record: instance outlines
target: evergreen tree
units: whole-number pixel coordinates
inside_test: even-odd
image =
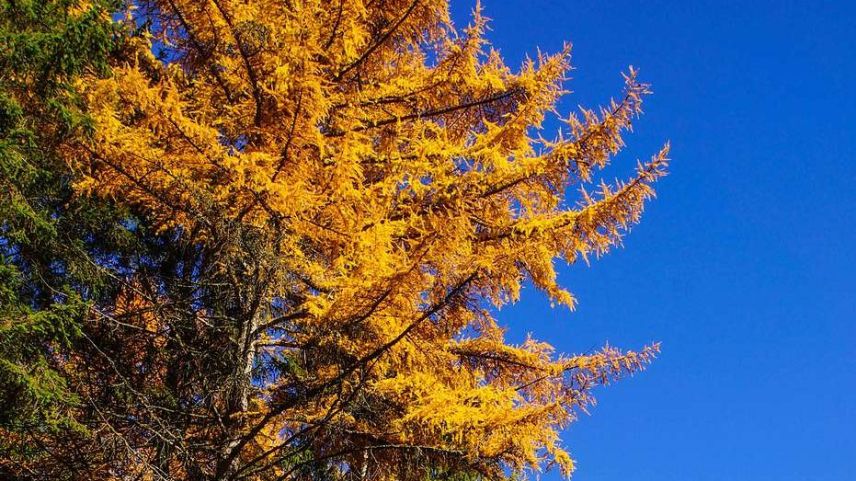
[[[111,229],[109,219],[116,217],[111,206],[74,195],[70,171],[58,152],[69,138],[91,133],[91,124],[81,109],[81,99],[72,84],[82,73],[106,73],[116,26],[108,15],[117,5],[107,2],[83,3],[72,1],[5,0],[0,3],[0,433],[0,476],[9,474],[45,454],[28,441],[28,433],[83,431],[70,413],[77,400],[57,366],[63,362],[58,353],[71,345],[80,334],[89,299],[97,297],[104,286],[102,277],[92,268],[92,252],[120,242],[121,232]]]

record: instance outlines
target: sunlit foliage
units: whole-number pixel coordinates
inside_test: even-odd
[[[656,344],[631,353],[611,348],[583,355],[556,355],[548,344],[531,339],[517,346],[506,342],[495,309],[519,298],[523,284],[529,282],[556,303],[573,309],[576,299],[557,282],[555,261],[571,263],[606,253],[638,219],[657,179],[665,173],[668,147],[639,164],[628,181],[597,184],[597,174],[619,150],[648,90],[630,68],[619,99],[596,111],[585,110],[561,119],[561,134],[545,140],[539,128],[563,94],[572,49],[537,57],[511,69],[485,39],[487,21],[477,6],[466,29],[452,26],[446,0],[159,0],[131,3],[118,22],[126,32],[108,74],[92,70],[75,84],[91,118],[91,134],[61,144],[62,157],[75,174],[75,195],[129,210],[122,225],[140,246],[135,253],[102,256],[97,264],[119,287],[109,301],[93,302],[83,340],[63,358],[64,375],[80,400],[78,416],[99,433],[98,444],[79,451],[113,453],[92,463],[91,476],[119,479],[344,479],[507,478],[554,466],[568,476],[575,466],[558,435],[592,401],[591,389],[642,368],[658,350]]]

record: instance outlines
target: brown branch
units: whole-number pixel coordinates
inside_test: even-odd
[[[354,129],[357,132],[379,127],[398,122],[404,122],[416,119],[424,118],[428,118],[451,113],[489,104],[507,99],[524,91],[520,88],[512,88],[505,91],[475,100],[441,108],[425,110],[411,114],[398,117],[389,117],[385,119],[370,122]],[[326,135],[333,137],[337,137],[342,136],[347,132],[343,131],[334,131]]]
[[[284,322],[305,318],[309,316],[309,312],[303,309],[301,309],[292,313],[277,317],[265,323],[259,325],[253,332],[253,336],[254,336],[270,328],[276,327],[277,324]]]
[[[251,64],[250,59],[245,47],[241,41],[237,33],[231,18],[221,4],[220,0],[212,0],[229,28],[230,34],[233,38],[244,63],[247,74],[250,81],[254,100],[256,106],[254,120],[254,124],[256,127],[260,126],[263,106],[263,98],[261,89],[259,86],[257,75]]]
[[[174,1],[170,0],[169,4],[187,34],[189,40],[194,49],[195,49],[202,59],[207,60],[211,55],[205,49],[194,33],[186,19]],[[230,104],[234,102],[231,91],[221,73],[217,69],[215,64],[211,63],[208,68],[218,84],[225,93],[227,100]]]
[[[300,114],[303,97],[303,91],[301,90],[298,96],[298,99],[294,114],[289,131],[288,138],[282,152],[281,158],[271,179],[272,182],[275,181],[288,160],[289,150],[293,142],[297,122]]]
[[[332,45],[335,40],[336,36],[342,17],[343,10],[344,0],[339,0],[339,6],[336,20],[331,31],[330,36],[328,40],[324,45],[323,50],[328,50]]]
[[[399,117],[392,117],[385,119],[371,122],[356,129],[358,131],[379,127],[401,121],[407,121],[419,118],[428,118],[484,105],[504,100],[522,92],[521,88],[513,88],[502,92],[479,99],[463,103],[436,109],[427,110]]]
[[[546,370],[542,367],[536,366],[504,357],[497,354],[483,353],[468,351],[464,349],[454,348],[450,351],[458,356],[470,358],[475,358],[498,362],[538,371]]]
[[[286,402],[274,407],[254,426],[245,434],[221,461],[218,471],[220,475],[224,474],[226,469],[237,457],[243,448],[275,417],[297,405],[302,401],[318,395],[328,388],[341,382],[360,367],[372,362],[403,339],[414,329],[426,319],[436,314],[446,307],[465,290],[468,285],[478,277],[478,269],[453,288],[443,299],[436,303],[410,324],[395,337],[377,348],[369,354],[361,358],[346,368],[336,377],[309,390],[302,395],[297,395]]]
[[[413,0],[413,1],[407,10],[385,34],[373,44],[356,60],[344,68],[334,79],[335,81],[339,81],[349,72],[360,65],[376,50],[386,42],[412,13],[421,0]]]

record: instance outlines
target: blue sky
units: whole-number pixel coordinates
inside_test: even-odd
[[[634,64],[654,89],[627,147],[607,173],[610,177],[631,175],[636,158],[647,158],[666,140],[672,140],[672,173],[659,184],[658,195],[620,249],[591,264],[561,267],[561,279],[580,300],[577,312],[551,308],[539,293],[527,288],[522,301],[499,314],[516,340],[529,331],[565,352],[583,352],[606,343],[633,349],[654,340],[663,341],[663,354],[646,372],[599,391],[600,404],[565,432],[564,439],[578,462],[577,481],[723,481],[851,480],[856,474],[856,327],[856,253],[856,134],[856,26],[856,6],[845,2],[787,2],[482,0],[493,29],[488,36],[512,66],[538,48],[555,53],[566,39],[574,44],[571,91],[561,104],[563,114],[579,105],[594,106],[619,93],[622,71]],[[474,1],[452,0],[454,16],[462,25]]]

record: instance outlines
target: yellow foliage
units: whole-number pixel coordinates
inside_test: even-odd
[[[282,297],[299,300],[287,318],[258,334],[268,355],[302,359],[305,388],[316,396],[311,403],[282,402],[293,377],[260,388],[248,414],[263,428],[245,428],[255,439],[239,454],[246,462],[273,456],[271,448],[308,428],[324,433],[310,451],[356,467],[373,460],[365,472],[374,479],[398,479],[402,463],[416,462],[470,469],[492,478],[556,464],[567,476],[574,466],[557,433],[591,402],[590,388],[648,363],[657,346],[635,354],[610,349],[591,355],[556,357],[548,345],[531,340],[517,346],[506,343],[485,302],[500,306],[517,299],[527,279],[556,302],[573,308],[575,298],[557,283],[554,261],[604,254],[639,217],[654,181],[665,173],[667,147],[642,165],[629,181],[585,194],[575,208],[566,206],[567,188],[588,183],[624,145],[621,136],[638,113],[646,88],[630,69],[622,98],[597,113],[587,110],[569,117],[559,138],[544,141],[536,132],[562,94],[571,48],[553,55],[539,55],[514,72],[484,40],[485,20],[477,7],[470,26],[458,32],[450,22],[446,0],[293,0],[151,0],[146,8],[159,14],[158,29],[129,45],[127,58],[106,78],[86,78],[80,85],[95,121],[95,139],[68,152],[68,161],[83,174],[78,191],[106,197],[133,208],[162,231],[180,231],[191,243],[215,243],[236,228],[259,232],[268,247],[252,255],[270,256],[275,269],[265,290],[267,303]],[[154,50],[169,50],[169,64],[156,60]]]

